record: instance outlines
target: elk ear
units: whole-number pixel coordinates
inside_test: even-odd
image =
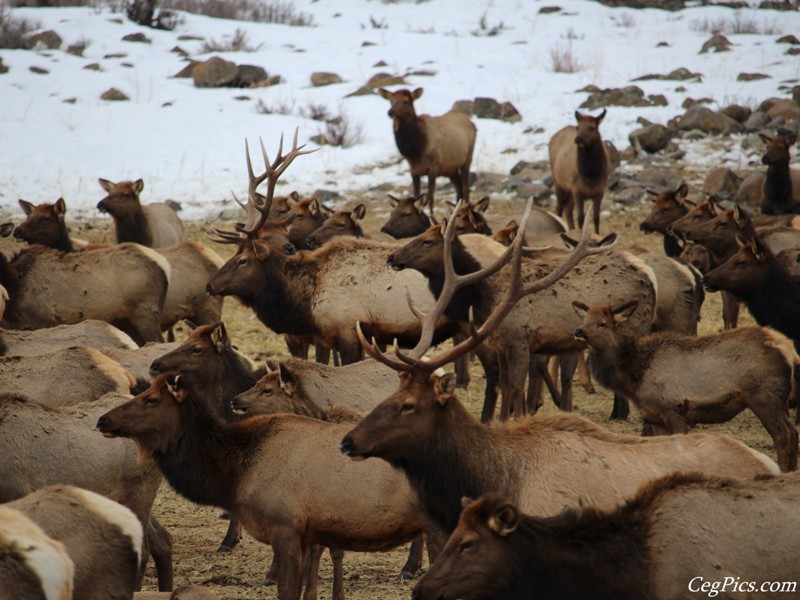
[[[582,319],[585,319],[589,308],[586,304],[578,301],[573,301],[572,304],[573,309],[578,316]]]
[[[564,232],[561,232],[559,235],[562,240],[567,248],[576,248],[579,242]]]
[[[252,247],[255,255],[258,260],[262,261],[268,258],[271,253],[271,249],[268,243],[264,240],[255,239],[252,243]]]
[[[266,360],[265,363],[265,369],[266,373],[271,373],[279,369],[280,365],[275,363],[275,362],[270,360]]]
[[[230,347],[230,343],[224,324],[220,322],[212,329],[210,339],[217,354],[222,354],[227,347]]]
[[[597,125],[600,125],[605,117],[607,112],[608,111],[604,108],[600,115],[598,115],[595,119]]]
[[[422,193],[414,199],[414,205],[416,209],[421,213],[424,207],[427,202],[427,193]]]
[[[759,262],[763,263],[766,257],[766,250],[764,246],[757,237],[753,237],[753,238],[750,242],[751,249],[755,259]]]
[[[281,388],[290,396],[294,395],[296,387],[296,378],[292,372],[285,364],[281,363],[279,366],[279,377]]]
[[[23,199],[19,199],[18,202],[20,207],[26,216],[30,216],[31,213],[35,208],[33,204]]]
[[[431,377],[436,398],[440,405],[444,406],[449,399],[451,398],[456,388],[456,377],[451,373],[438,374],[434,373]]]
[[[411,94],[412,99],[415,100],[419,98],[423,93],[423,88],[419,87],[414,90]]]
[[[515,506],[510,503],[505,503],[494,509],[487,522],[488,527],[498,535],[502,537],[506,537],[516,529],[519,523],[519,514]]]
[[[11,221],[0,225],[0,237],[8,237],[14,229],[14,225]]]
[[[686,198],[688,194],[688,185],[684,182],[682,182],[675,192],[676,196],[682,198]]]
[[[193,331],[198,327],[198,324],[193,321],[189,319],[183,319],[183,323],[187,328],[188,330]]]
[[[170,373],[165,378],[166,388],[169,394],[179,403],[185,399],[186,395],[186,390],[180,375]]]
[[[462,509],[468,508],[467,507],[471,504],[475,501],[471,498],[467,496],[463,496],[461,499],[461,505]]]
[[[737,204],[733,210],[733,217],[734,221],[739,228],[744,228],[747,223],[747,213]]]
[[[295,190],[290,193],[287,198],[287,202],[288,204],[288,200],[293,200],[291,201],[296,202],[300,200],[300,196],[298,192]]]
[[[576,121],[580,121],[581,119],[585,118],[583,114],[576,110],[574,114],[575,118]]]
[[[654,201],[658,198],[659,194],[659,193],[649,188],[645,190],[646,194],[650,196],[652,201]]]
[[[115,185],[115,183],[108,180],[107,179],[99,178],[98,181],[100,185],[106,192],[110,192],[113,188]]]
[[[366,209],[365,205],[362,203],[356,206],[351,212],[352,217],[357,220],[363,219],[365,215]]]
[[[617,233],[609,233],[598,242],[597,246],[602,247],[613,244],[616,242],[619,236]]]
[[[141,178],[136,180],[133,184],[133,189],[137,196],[143,191],[144,184],[142,179]]]
[[[321,208],[318,201],[315,197],[309,204],[309,211],[311,215],[315,218],[319,216]]]
[[[765,134],[761,133],[760,132],[759,136],[762,141],[767,144],[769,144],[772,140],[772,138],[771,138]]]
[[[55,202],[54,207],[54,212],[59,222],[63,222],[65,216],[66,210],[66,206],[65,201],[62,196]]]
[[[638,306],[638,300],[631,300],[617,307],[612,309],[612,313],[617,323],[621,323],[627,320],[635,311]]]
[[[392,93],[384,88],[379,88],[378,91],[379,95],[383,98],[387,100],[391,100],[392,94]]]
[[[481,212],[481,213],[485,212],[488,208],[490,203],[490,196],[486,196],[478,201],[472,208],[477,212]]]
[[[390,204],[394,207],[395,207],[399,204],[400,200],[400,199],[390,194],[387,194]]]

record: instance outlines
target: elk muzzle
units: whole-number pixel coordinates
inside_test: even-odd
[[[708,275],[708,273],[701,278],[701,283],[705,291],[713,293],[719,291],[719,288],[713,284]]]
[[[405,264],[403,262],[398,260],[394,253],[390,253],[387,258],[387,263],[393,270],[398,271],[405,269]]]
[[[588,342],[588,338],[582,328],[578,328],[573,331],[573,336],[576,340],[584,342]]]
[[[96,207],[100,212],[104,213],[108,212],[108,209],[104,199],[100,201],[99,201]]]
[[[355,461],[365,460],[367,456],[362,454],[358,454],[353,448],[354,444],[352,437],[348,433],[342,440],[340,444],[340,449],[341,453]]]
[[[122,432],[121,426],[115,426],[107,413],[98,419],[96,426],[97,430],[102,433],[104,437],[110,438],[119,437]]]

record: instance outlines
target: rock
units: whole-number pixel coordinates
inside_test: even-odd
[[[620,7],[640,9],[643,8],[650,8],[671,11],[678,11],[686,8],[686,4],[684,0],[598,0],[599,3],[611,7]]]
[[[735,203],[746,205],[753,208],[760,207],[764,179],[766,175],[764,171],[758,171],[748,174],[742,181],[734,196]]]
[[[237,75],[231,85],[234,87],[246,88],[253,87],[257,87],[258,84],[268,79],[268,75],[265,69],[259,66],[251,65],[237,65]]]
[[[702,81],[703,75],[699,73],[695,73],[685,68],[678,68],[665,75],[654,74],[641,76],[632,81],[657,80],[688,81],[686,80]]]
[[[61,47],[63,40],[54,30],[47,30],[41,32],[35,33],[25,38],[25,43],[29,49],[33,49],[37,47],[43,47],[47,49],[57,49]]]
[[[199,61],[191,60],[179,71],[172,77],[179,78],[193,78],[194,68],[199,64]]]
[[[665,95],[661,94],[651,94],[647,96],[647,98],[652,106],[668,106],[668,101]]]
[[[315,87],[320,87],[344,82],[338,74],[329,72],[313,72],[310,77],[311,85]]]
[[[36,74],[49,74],[49,70],[36,66],[30,66],[29,69],[32,72]]]
[[[392,75],[388,73],[380,72],[370,77],[367,83],[354,92],[347,95],[347,97],[357,96],[371,94],[378,88],[396,85],[405,85],[406,83],[405,79],[401,76]]]
[[[518,185],[515,189],[516,194],[518,198],[526,199],[530,197],[534,197],[534,202],[538,205],[542,200],[546,200],[551,196],[552,192],[551,188],[541,183],[531,182],[526,182]]]
[[[682,104],[682,108],[688,109],[693,106],[713,103],[713,99],[706,97],[698,99],[686,98]]]
[[[524,160],[520,160],[512,167],[510,171],[510,175],[521,175],[523,171],[530,170],[537,170],[539,163]]]
[[[744,123],[744,128],[748,131],[755,131],[761,129],[769,123],[769,118],[766,112],[758,110],[752,113]]]
[[[193,70],[194,85],[199,88],[208,88],[228,86],[234,82],[238,73],[238,68],[236,64],[218,57],[212,57],[204,62],[197,64]]]
[[[498,103],[495,99],[480,97],[476,97],[473,102],[473,113],[475,117],[482,118],[496,119],[508,122],[519,122],[522,118],[516,109],[510,102]]]
[[[752,113],[751,109],[737,104],[733,104],[723,108],[720,112],[740,123],[745,123]]]
[[[787,55],[793,56],[800,55],[800,47],[791,47],[784,53]]]
[[[767,116],[772,119],[778,117],[782,117],[788,121],[789,120],[800,119],[800,106],[791,99],[781,99],[774,102],[767,110]]]
[[[471,100],[458,100],[452,106],[451,110],[461,112],[471,116],[474,111],[474,102]]]
[[[101,96],[101,100],[112,101],[125,101],[129,100],[128,96],[119,90],[112,87],[105,91]]]
[[[614,168],[618,167],[621,161],[621,154],[614,144],[609,140],[604,140],[604,144],[606,149],[611,166]]]
[[[655,124],[643,127],[632,132],[629,136],[630,143],[635,147],[640,147],[645,151],[651,154],[667,148],[670,138],[669,132],[664,125]]]
[[[730,50],[731,43],[723,34],[716,34],[704,43],[699,53],[706,53],[712,50],[715,52],[725,52]]]
[[[761,73],[749,73],[741,72],[737,77],[737,81],[754,81],[766,79],[772,76]]]
[[[650,188],[657,188],[662,187],[672,189],[676,189],[682,180],[682,176],[669,170],[663,170],[652,167],[648,167],[635,174],[632,179],[638,186]],[[622,188],[630,187],[621,185]]]
[[[122,41],[132,42],[139,43],[146,43],[150,45],[151,41],[144,33],[134,33],[123,36]]]
[[[118,52],[116,53],[109,53],[105,54],[103,58],[106,59],[117,59],[126,58],[128,54],[124,53]]]
[[[691,106],[684,114],[678,118],[677,127],[681,130],[698,130],[705,133],[726,135],[732,133],[738,132],[743,129],[742,125],[731,118],[721,113],[713,111],[706,106]]]
[[[337,191],[321,189],[316,189],[312,195],[312,197],[316,198],[320,204],[325,204],[336,200],[341,196]]]
[[[3,63],[3,60],[1,56],[0,59],[0,74],[4,74],[8,72],[9,72],[9,67]]]
[[[633,187],[621,191],[613,195],[612,200],[617,203],[628,206],[640,203],[646,192],[644,187],[639,186]]]
[[[794,35],[789,34],[781,37],[775,43],[783,44],[800,45],[800,40]]]
[[[83,57],[83,54],[88,44],[84,41],[80,41],[72,44],[67,47],[66,52],[74,56]]]
[[[733,196],[739,188],[743,180],[736,175],[733,171],[727,168],[721,167],[711,170],[706,177],[703,186],[703,190],[708,196],[721,195],[727,194]]]
[[[540,8],[538,12],[541,14],[550,14],[560,12],[562,11],[562,8],[558,6],[545,6]]]
[[[579,108],[584,108],[592,110],[603,107],[612,106],[621,106],[625,107],[642,106],[652,106],[652,102],[644,97],[644,93],[638,86],[627,86],[623,88],[614,88],[596,91],[591,94],[588,99],[581,104]]]
[[[281,83],[281,75],[274,75],[264,80],[254,83],[249,87],[256,88],[269,87]]]

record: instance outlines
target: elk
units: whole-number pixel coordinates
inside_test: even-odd
[[[474,204],[464,201],[455,209],[452,218],[456,220],[456,230],[459,235],[465,233],[479,233],[492,236],[494,231],[501,229],[509,224],[509,220],[505,218],[495,218],[490,221],[487,220],[484,214],[489,207],[490,197],[486,196]],[[524,234],[531,238],[567,232],[567,225],[561,218],[549,212],[537,207],[533,207]]]
[[[761,133],[760,137],[767,145],[766,151],[762,158],[762,163],[767,165],[767,171],[762,190],[761,212],[765,214],[779,214],[800,213],[800,171],[790,169],[790,149],[795,143],[797,139],[796,134],[780,135],[771,138]]]
[[[800,281],[793,278],[772,253],[756,236],[748,241],[738,236],[739,249],[727,262],[717,267],[705,275],[702,280],[706,291],[713,292],[723,290],[731,293],[745,302],[751,314],[759,325],[773,327],[793,340],[796,347],[800,349],[800,321],[797,317],[800,312]]]
[[[137,585],[138,570],[142,551],[143,531],[141,523],[129,509],[99,494],[72,486],[60,484],[45,487],[4,505],[21,513],[36,523],[51,538],[63,544],[75,567],[73,597],[88,600],[107,600],[111,598],[132,598]]]
[[[135,439],[143,457],[152,457],[174,489],[193,502],[221,507],[239,518],[244,528],[259,541],[272,545],[278,572],[278,599],[295,600],[300,596],[303,569],[312,543],[352,551],[383,551],[409,541],[427,530],[429,524],[402,474],[381,463],[357,466],[336,451],[336,442],[351,426],[284,414],[256,417],[237,423],[226,423],[182,387],[180,375],[160,375],[154,379],[150,389],[99,418],[97,428],[106,438],[125,437]]]
[[[222,309],[222,300],[205,295],[205,286],[208,280],[224,263],[221,257],[209,247],[199,242],[184,241],[167,247],[159,247],[154,249],[167,260],[170,266],[170,281],[161,316],[161,330],[169,332],[170,340],[174,339],[171,328],[178,322],[186,318],[197,324],[207,324],[219,321]],[[75,251],[64,218],[66,205],[62,197],[54,204],[43,203],[35,206],[22,200],[18,202],[27,216],[27,220],[14,230],[14,237],[32,244],[38,244],[67,252]]]
[[[86,319],[99,319],[118,326],[132,335],[138,344],[161,340],[160,318],[168,287],[170,269],[167,261],[153,250],[134,244],[123,244],[114,247],[90,250],[79,253],[65,253],[39,247],[33,247],[22,251],[10,260],[0,253],[0,283],[6,287],[10,296],[4,319],[14,329],[37,329],[79,322]]]
[[[99,211],[109,213],[114,221],[117,243],[132,242],[155,248],[171,246],[181,242],[183,238],[183,225],[175,210],[174,203],[154,203],[142,205],[139,198],[144,186],[143,180],[113,182],[100,178],[98,182],[107,195],[96,204]]]
[[[363,219],[366,213],[366,207],[363,203],[359,203],[350,210],[339,210],[335,211],[316,229],[307,237],[306,243],[308,248],[317,248],[321,246],[331,239],[341,236],[360,238],[368,237],[371,240],[371,236],[366,236],[359,222]]]
[[[391,105],[388,115],[392,118],[395,141],[400,154],[407,160],[411,172],[414,196],[419,197],[421,190],[421,176],[427,175],[427,200],[429,211],[432,216],[437,176],[449,177],[454,187],[457,199],[469,200],[469,171],[474,149],[477,132],[475,125],[465,113],[453,109],[441,116],[417,115],[413,103],[423,94],[423,87],[414,90],[402,89],[392,92],[380,87],[378,91],[381,97],[389,101]]]
[[[130,349],[138,348],[135,342],[125,333],[106,322],[92,319],[88,319],[72,325],[63,325],[30,331],[2,330],[3,339],[8,345],[8,355],[21,356],[29,356],[43,354],[74,346],[83,346],[95,348],[107,348]]]
[[[600,115],[596,117],[575,112],[576,126],[566,126],[553,135],[549,143],[549,157],[553,182],[557,202],[556,213],[560,218],[564,213],[570,229],[574,229],[575,225],[573,211],[577,206],[579,226],[583,226],[584,216],[584,202],[590,199],[592,203],[595,234],[599,234],[600,208],[608,177],[613,168],[598,128],[606,114],[605,108]]]
[[[543,294],[534,294],[513,308],[508,316],[484,343],[485,348],[499,357],[500,388],[503,400],[500,417],[505,420],[513,413],[517,416],[524,414],[523,399],[524,382],[529,369],[531,354],[564,354],[584,350],[571,336],[578,322],[569,306],[569,301],[587,292],[605,298],[610,296],[623,297],[623,288],[654,309],[656,296],[653,272],[637,258],[627,253],[612,251],[606,246],[593,249],[593,253],[603,253],[603,256],[592,256]],[[414,269],[420,271],[427,279],[431,291],[437,298],[440,294],[445,270],[442,258],[443,238],[442,226],[437,225],[390,254],[387,262],[396,270]],[[443,315],[461,324],[463,334],[471,306],[480,322],[499,301],[507,285],[508,269],[492,277],[460,289]],[[451,245],[456,272],[460,274],[475,272],[487,262],[477,254],[475,245],[468,246],[469,234],[455,239]],[[534,280],[552,271],[564,258],[564,250],[543,250],[522,262],[526,280]],[[652,311],[630,326],[643,335],[651,330]],[[493,398],[489,395],[484,406],[483,420],[491,419],[495,409]],[[570,398],[568,390],[562,400],[562,408],[570,410]],[[491,240],[478,234],[477,238],[490,249]],[[498,256],[503,247],[495,243],[496,248],[490,256]]]
[[[400,387],[341,440],[341,451],[356,461],[376,456],[404,472],[432,521],[449,533],[456,528],[462,495],[477,497],[492,490],[520,503],[524,510],[543,516],[587,505],[608,509],[619,504],[642,483],[657,476],[679,470],[695,470],[749,479],[757,474],[778,472],[772,460],[727,436],[704,433],[675,437],[642,438],[609,433],[586,419],[573,414],[535,415],[510,423],[484,425],[478,422],[455,396],[453,376],[436,370],[482,341],[498,326],[521,296],[548,288],[589,254],[595,254],[603,250],[588,247],[588,220],[579,244],[548,276],[522,284],[521,243],[514,244],[512,267],[513,272],[501,301],[467,340],[424,361],[420,358],[430,348],[433,324],[451,301],[458,289],[491,272],[486,270],[458,276],[453,263],[453,227],[447,231],[445,256],[446,272],[442,293],[434,308],[424,316],[423,335],[413,350],[384,355],[361,335],[359,339],[372,357],[384,362],[400,372]]]
[[[224,241],[238,245],[237,251],[207,284],[207,292],[213,295],[233,295],[254,310],[261,322],[276,333],[312,337],[314,341],[339,352],[342,364],[353,363],[363,357],[353,323],[360,320],[364,329],[389,344],[395,337],[402,343],[418,335],[418,322],[406,303],[406,295],[410,294],[416,305],[423,308],[434,303],[423,277],[416,273],[394,274],[383,258],[394,246],[371,241],[345,238],[333,240],[318,250],[288,254],[258,233],[265,224],[271,195],[269,191],[263,204],[253,192],[248,202],[249,218],[242,231],[228,232],[216,230]],[[268,178],[271,191],[284,170],[297,156],[308,153],[298,148],[295,134],[294,147],[285,157],[280,152],[271,165],[262,146],[266,170],[260,176],[254,176],[248,151],[247,160],[251,190]],[[438,339],[447,339],[454,328],[453,324],[443,322]]]
[[[643,485],[627,503],[613,510],[573,509],[552,517],[534,516],[517,502],[497,494],[488,494],[475,501],[466,501],[457,527],[439,557],[415,586],[413,600],[436,600],[441,598],[525,600],[536,597],[544,598],[612,600],[629,597],[644,600],[670,600],[689,597],[702,589],[708,596],[777,598],[796,591],[796,565],[785,557],[796,547],[796,534],[800,521],[796,503],[800,482],[797,476],[763,477],[744,482],[699,475],[676,473]],[[784,582],[778,595],[758,593],[769,589],[755,587],[764,582]]]
[[[649,214],[640,224],[640,231],[646,234],[657,232],[663,235],[663,243],[665,254],[675,259],[681,255],[682,249],[678,239],[668,230],[673,223],[687,214],[692,206],[687,200],[688,190],[687,184],[683,182],[674,190],[666,190],[657,192],[647,188],[646,192],[654,204]]]
[[[411,196],[399,198],[388,194],[389,200],[393,207],[388,219],[380,231],[396,239],[413,237],[423,232],[432,224],[429,216],[423,212],[427,199],[427,195],[423,193],[417,196]]]
[[[129,508],[146,527],[142,569],[148,553],[153,557],[158,577],[159,590],[170,591],[173,585],[171,538],[150,512],[161,482],[161,475],[152,461],[138,463],[135,446],[123,440],[117,440],[99,447],[93,427],[98,417],[131,397],[111,394],[91,402],[62,408],[52,408],[16,394],[0,394],[0,449],[3,459],[0,469],[0,502],[11,502],[45,486],[59,483],[72,485],[104,495]]]
[[[753,412],[773,439],[781,469],[787,471],[797,469],[798,433],[788,417],[788,401],[794,394],[794,371],[800,360],[790,340],[771,328],[745,327],[699,337],[659,333],[637,338],[620,331],[619,326],[636,311],[638,302],[630,301],[618,306],[603,304],[590,306],[574,300],[573,307],[584,322],[573,334],[589,347],[593,374],[602,385],[632,400],[637,407],[645,424],[645,432],[666,433],[687,433],[690,424],[726,422],[747,408]]]
[[[166,343],[149,343],[141,347],[134,348],[100,347],[99,351],[104,355],[124,367],[133,378],[133,384],[130,391],[134,394],[141,392],[149,387],[151,379],[150,370],[152,364],[155,360],[179,347],[179,343],[174,342]]]
[[[95,400],[107,393],[129,394],[135,383],[134,377],[126,368],[94,348],[80,347],[73,346],[44,354],[32,356],[8,356],[0,357],[0,390],[15,390],[51,406],[66,406]],[[58,380],[57,393],[53,393],[53,381]]]
[[[48,536],[35,522],[19,511],[6,506],[0,506],[0,587],[0,595],[4,598],[14,598],[56,600],[72,600],[75,566],[64,545]]]
[[[309,236],[322,226],[331,215],[333,211],[322,205],[315,197],[298,200],[281,221],[286,223],[289,240],[297,249],[309,249],[310,247],[307,242]]]

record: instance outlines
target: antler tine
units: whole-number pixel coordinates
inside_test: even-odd
[[[411,366],[396,360],[384,353],[378,348],[373,337],[372,342],[368,342],[365,337],[361,328],[360,321],[356,322],[356,332],[361,346],[370,357],[379,362],[386,365],[395,370],[407,372],[412,372],[413,368]],[[401,356],[398,350],[395,350],[395,354],[400,357]],[[395,349],[396,347],[396,339],[395,341]]]

